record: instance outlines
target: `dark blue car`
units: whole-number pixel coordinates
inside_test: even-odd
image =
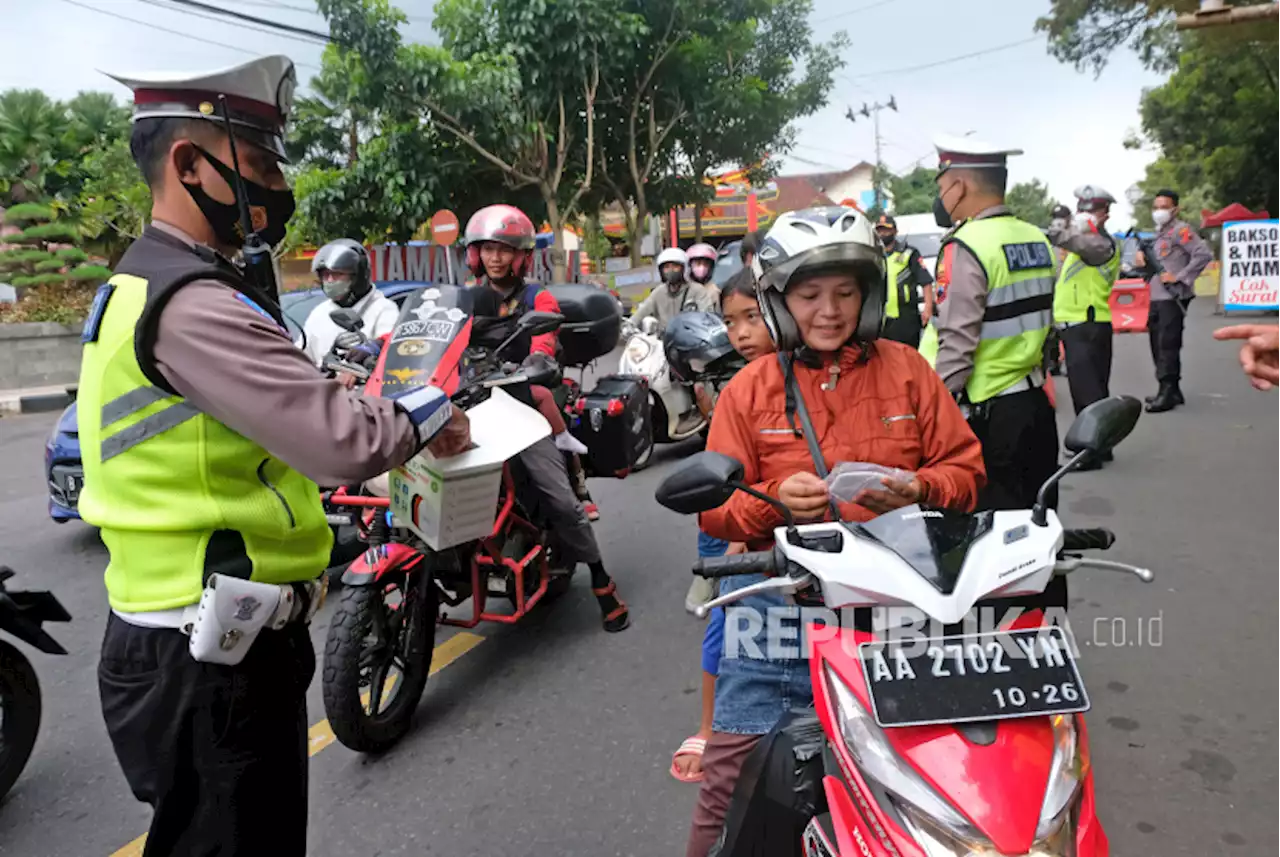
[[[62,413],[46,444],[45,468],[49,492],[49,514],[54,521],[61,523],[80,517],[77,508],[79,495],[83,485],[83,475],[76,414],[76,404],[72,403]],[[309,313],[325,299],[319,287],[284,294],[280,300],[287,326],[296,341],[300,339],[303,326]],[[381,281],[374,285],[400,306],[410,292],[431,285],[424,282]]]

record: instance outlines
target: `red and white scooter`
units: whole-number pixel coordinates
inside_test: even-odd
[[[897,634],[867,627],[811,626],[811,674],[815,709],[827,737],[820,805],[792,853],[815,857],[1106,857],[1109,845],[1095,812],[1093,776],[1083,713],[1090,707],[1068,634],[1036,608],[1022,613],[1010,626],[951,634],[975,608],[996,599],[1036,596],[1057,576],[1087,567],[1130,573],[1149,583],[1153,576],[1147,569],[1070,555],[1064,551],[1109,547],[1115,538],[1107,530],[1066,530],[1043,502],[1047,490],[1086,455],[1110,449],[1131,431],[1142,409],[1137,399],[1116,397],[1096,403],[1079,414],[1064,443],[1076,457],[1045,484],[1035,509],[962,514],[908,506],[864,523],[792,524],[777,529],[774,550],[699,561],[694,572],[707,577],[762,573],[771,577],[708,602],[704,611],[762,592],[782,593],[828,609],[877,607],[912,610],[947,630],[942,633]],[[705,451],[685,461],[657,490],[659,503],[684,515],[717,507],[743,486],[741,464],[725,456]]]

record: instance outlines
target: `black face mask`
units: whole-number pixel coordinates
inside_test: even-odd
[[[883,246],[887,249],[892,248],[896,242],[896,234],[882,234],[878,236]]]
[[[294,213],[296,205],[292,190],[273,190],[241,176],[251,217],[260,238],[268,245],[274,247],[285,238],[287,223]],[[199,186],[183,184],[212,228],[219,243],[225,246],[232,247],[242,244],[245,238],[240,223],[239,206],[235,203],[224,203],[212,198]],[[236,190],[236,173],[201,147],[195,147],[223,178],[232,190]]]
[[[684,283],[685,279],[683,271],[678,269],[675,269],[662,272],[661,276],[663,281],[667,284],[670,290],[674,292]]]
[[[953,227],[953,221],[951,215],[947,210],[940,195],[933,200],[932,211],[935,218],[935,223],[942,228],[947,229]]]

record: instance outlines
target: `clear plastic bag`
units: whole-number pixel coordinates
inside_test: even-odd
[[[866,462],[839,462],[830,472],[825,481],[831,496],[842,502],[851,502],[862,491],[868,489],[879,489],[883,487],[882,478],[888,477],[901,481],[910,481],[914,476],[913,472]]]

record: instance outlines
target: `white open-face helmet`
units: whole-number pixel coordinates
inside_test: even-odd
[[[820,273],[852,273],[863,290],[863,303],[855,335],[859,341],[871,341],[880,335],[885,297],[885,272],[882,246],[869,220],[852,208],[826,207],[799,210],[782,214],[768,231],[752,263],[757,282],[757,293],[766,322],[780,351],[794,350],[803,344],[799,330],[783,299],[786,289],[797,280]]]
[[[659,272],[664,265],[671,263],[679,263],[687,273],[688,267],[688,257],[685,251],[678,247],[668,247],[661,251],[658,256],[656,262]]]

